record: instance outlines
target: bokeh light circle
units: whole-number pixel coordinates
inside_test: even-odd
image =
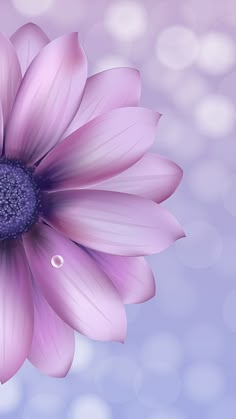
[[[69,408],[68,419],[111,419],[112,415],[111,410],[108,404],[102,399],[95,395],[91,394],[85,394],[87,395],[82,395],[76,399],[72,401],[72,402]]]
[[[176,70],[180,70],[185,68],[189,66],[193,63],[197,56],[198,52],[198,43],[196,35],[194,34],[192,30],[183,26],[178,25],[165,28],[163,32],[158,36],[156,48],[157,57],[160,61],[163,64],[169,68]]]
[[[141,37],[145,33],[147,26],[147,16],[146,11],[144,7],[141,3],[131,0],[125,0],[117,2],[112,2],[109,4],[105,14],[105,19],[104,23],[106,28],[113,37],[120,41],[133,41]]]
[[[199,363],[188,367],[185,373],[183,381],[183,387],[185,392],[189,399],[197,403],[202,404],[211,402],[216,399],[223,392],[224,386],[224,376],[220,368],[216,365],[205,363]]]
[[[210,74],[215,75],[219,75],[223,74],[227,72],[232,68],[235,63],[236,55],[235,43],[228,35],[222,32],[211,31],[208,32],[200,38],[200,46],[198,60],[198,64],[201,69]]]
[[[235,124],[236,116],[236,112],[234,104],[226,97],[222,95],[216,94],[208,95],[199,102],[195,108],[194,113],[196,123],[199,129],[202,133],[210,138],[216,139],[224,137],[230,134],[234,128]]]

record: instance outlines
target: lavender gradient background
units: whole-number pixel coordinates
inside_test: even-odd
[[[177,162],[184,170],[184,179],[175,196],[164,203],[184,225],[187,237],[162,254],[149,258],[157,280],[157,296],[147,304],[127,307],[129,327],[126,345],[92,342],[78,335],[74,364],[67,378],[62,380],[45,377],[27,362],[17,376],[0,388],[0,417],[19,419],[193,419],[236,419],[236,383],[235,379],[236,361],[236,259],[235,255],[236,241],[236,187],[235,166],[236,140],[235,136],[236,56],[235,34],[236,30],[236,0],[109,0],[0,0],[0,30],[9,35],[28,20],[38,23],[52,39],[68,31],[78,31],[89,60],[91,74],[109,67],[129,65],[139,68],[143,82],[142,104],[164,113],[157,134],[154,149]]]

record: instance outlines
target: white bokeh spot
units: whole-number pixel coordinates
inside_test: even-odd
[[[236,55],[235,43],[229,36],[224,33],[215,31],[212,31],[207,33],[200,38],[200,47],[198,59],[198,64],[201,69],[210,74],[215,75],[219,75],[223,74],[227,72],[232,68],[235,63]]]
[[[194,114],[196,123],[202,133],[208,137],[216,139],[224,137],[230,134],[234,128],[235,124],[236,116],[236,112],[234,104],[225,96],[216,94],[212,94],[207,96],[199,102],[195,109]]]
[[[112,415],[111,410],[108,404],[102,399],[97,396],[92,394],[87,394],[89,395],[84,395],[79,397],[73,401],[69,409],[68,419],[77,419],[81,418],[82,419],[111,419]]]
[[[113,37],[120,41],[133,41],[141,37],[145,33],[147,26],[147,15],[146,11],[144,7],[141,3],[131,0],[125,0],[127,1],[111,2],[109,5],[105,14],[105,19],[104,23],[106,28]]]
[[[208,83],[201,77],[195,74],[191,74],[188,76],[184,74],[183,79],[182,78],[178,84],[174,88],[173,95],[173,99],[176,104],[181,107],[185,110],[192,112],[191,107],[196,105],[208,92],[209,88]]]
[[[157,56],[161,63],[170,68],[176,70],[181,70],[192,65],[196,58],[198,53],[198,41],[196,36],[191,29],[179,25],[168,27],[158,36],[157,42],[156,49]]]
[[[205,363],[199,363],[191,366],[187,369],[184,376],[183,383],[184,390],[186,394],[193,402],[201,404],[209,403],[216,399],[223,392],[224,386],[224,376],[220,368],[216,365]]]

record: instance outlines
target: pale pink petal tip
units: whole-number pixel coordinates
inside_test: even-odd
[[[81,103],[77,113],[63,136],[66,137],[89,121],[102,114],[117,108],[129,107],[138,105],[140,99],[141,89],[141,82],[139,72],[135,69],[125,67],[127,68],[113,68],[96,74],[88,78],[85,87]]]
[[[74,331],[65,323],[58,316],[49,305],[43,296],[38,286],[34,283],[33,293],[34,307],[34,333],[31,347],[28,358],[33,365],[47,375],[55,377],[65,377],[70,369],[73,360],[75,343],[74,340]]]
[[[60,141],[61,137],[73,118],[79,106],[87,76],[87,61],[83,50],[79,44],[77,33],[72,33],[61,37],[51,42],[43,48],[41,50],[27,70],[17,95],[11,115],[6,134],[6,145],[5,149],[6,155],[10,158],[16,158],[27,162],[27,164],[32,164],[39,159]]]
[[[95,251],[88,250],[89,254],[93,257],[99,266],[113,283],[122,299],[125,304],[134,304],[144,302],[152,298],[155,294],[156,289],[154,276],[146,260],[142,257],[125,257],[112,255]]]
[[[5,127],[11,114],[13,104],[22,79],[21,71],[19,61],[15,50],[11,42],[0,32],[0,61],[1,65],[0,72],[0,100],[2,108],[4,125]]]
[[[145,155],[136,163],[115,177],[99,183],[95,186],[91,186],[91,188],[110,191],[122,192],[139,196],[149,199],[157,203],[161,203],[172,195],[178,186],[182,178],[183,172],[181,168],[173,162],[155,153],[145,153]]]
[[[49,43],[49,39],[40,27],[33,23],[30,22],[20,27],[20,28],[12,35],[10,39],[17,53],[21,67],[22,73],[23,75],[32,61],[42,48]]]

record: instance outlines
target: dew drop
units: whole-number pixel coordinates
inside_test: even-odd
[[[54,255],[51,260],[51,263],[54,268],[61,268],[63,266],[64,262],[64,260],[62,256],[60,255]]]

